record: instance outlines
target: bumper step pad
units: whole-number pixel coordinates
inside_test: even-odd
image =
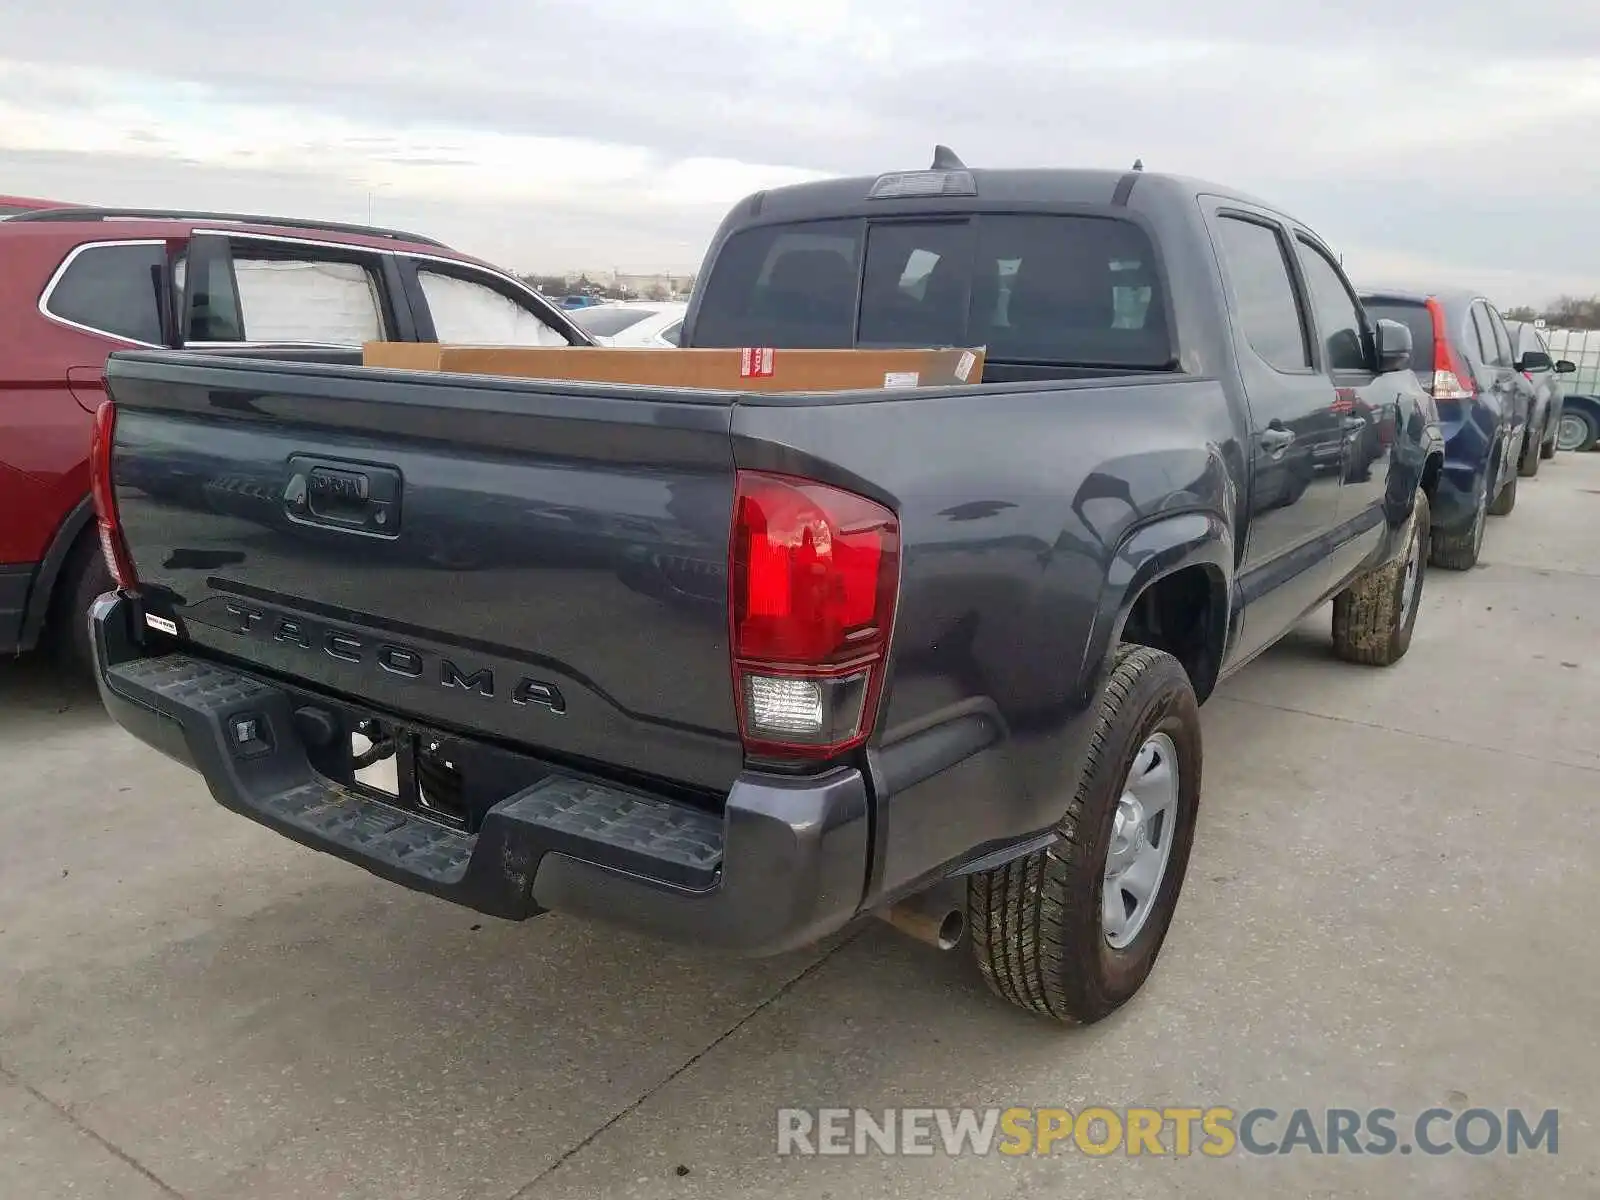
[[[318,848],[333,851],[376,872],[501,915],[532,915],[528,884],[543,852],[552,851],[678,888],[700,891],[716,885],[723,858],[723,820],[713,814],[605,784],[555,772],[491,807],[478,834],[470,835],[376,800],[312,772],[288,716],[298,701],[283,689],[203,660],[175,654],[107,667],[104,682],[115,693],[181,726],[188,752],[221,802]],[[239,755],[229,736],[235,722],[248,717],[260,722],[266,742],[254,755]],[[472,897],[456,893],[477,892],[488,879],[497,895]]]

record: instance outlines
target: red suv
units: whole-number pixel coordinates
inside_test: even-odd
[[[92,416],[104,397],[103,367],[113,350],[165,346],[238,352],[250,347],[288,347],[324,360],[359,362],[362,342],[379,339],[501,345],[591,345],[593,341],[541,295],[507,274],[424,237],[381,229],[253,216],[58,207],[17,212],[0,221],[0,653],[28,651],[48,633],[82,664],[89,656],[84,615],[93,598],[112,586],[96,541],[88,487]]]

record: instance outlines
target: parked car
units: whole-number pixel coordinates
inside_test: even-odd
[[[1443,475],[1432,510],[1433,529],[1432,562],[1447,569],[1466,570],[1477,564],[1489,515],[1509,515],[1516,503],[1518,474],[1534,393],[1514,357],[1510,335],[1497,309],[1479,294],[1464,290],[1407,291],[1384,289],[1363,292],[1363,304],[1374,317],[1406,324],[1416,345],[1423,348],[1412,363],[1420,382],[1434,396],[1447,446]]]
[[[117,348],[198,345],[220,348],[315,345],[324,361],[360,361],[360,344],[368,339],[589,344],[589,338],[540,296],[506,274],[421,236],[383,230],[263,217],[59,207],[21,212],[0,223],[0,475],[0,654],[32,649],[50,628],[87,668],[89,655],[85,618],[90,601],[111,586],[91,525],[89,459],[93,413],[104,397],[102,377],[106,356]],[[181,286],[194,268],[177,320],[161,311],[153,275],[169,274]]]
[[[1561,450],[1579,452],[1591,451],[1600,441],[1600,396],[1573,393],[1565,396],[1560,424],[1558,428],[1558,444]]]
[[[458,377],[140,350],[112,356],[95,461],[101,530],[119,582],[92,617],[103,699],[125,729],[200,770],[225,806],[401,884],[506,918],[581,912],[696,944],[761,955],[798,947],[873,913],[946,948],[970,925],[978,968],[1001,997],[1060,1020],[1095,1021],[1131,998],[1151,972],[1177,902],[1195,832],[1202,756],[1197,703],[1331,597],[1334,650],[1351,661],[1386,666],[1405,656],[1417,618],[1443,443],[1403,325],[1368,319],[1328,246],[1295,218],[1223,187],[1148,172],[967,170],[943,169],[779,187],[738,205],[716,235],[684,324],[687,347],[988,347],[981,384],[738,396],[677,387]],[[225,518],[195,500],[153,499],[138,480],[181,453],[199,478],[259,478]],[[466,572],[424,566],[408,548],[446,524],[496,551],[496,565]],[[625,573],[653,560],[710,586],[646,594]],[[357,777],[376,744],[395,756],[398,786],[377,791]],[[1381,459],[1352,465],[1372,425],[1388,431]],[[523,514],[561,507],[563,543]],[[324,509],[306,509],[301,482],[320,472]]]
[[[1540,331],[1542,336],[1558,359],[1574,362],[1575,372],[1564,375],[1560,382],[1564,397],[1562,417],[1557,436],[1558,448],[1569,451],[1589,451],[1600,442],[1600,330],[1582,330],[1547,326]]]
[[[1518,472],[1525,477],[1537,476],[1539,459],[1552,459],[1558,450],[1558,434],[1564,407],[1564,396],[1559,376],[1574,374],[1578,368],[1571,361],[1555,358],[1541,331],[1531,322],[1509,321],[1505,323],[1513,341],[1513,358],[1533,392],[1529,434]]]
[[[678,345],[687,306],[685,302],[641,302],[627,301],[584,308],[574,312],[573,319],[601,344],[615,347],[672,348]]]

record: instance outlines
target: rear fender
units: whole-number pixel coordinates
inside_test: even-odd
[[[1215,680],[1224,655],[1233,604],[1234,548],[1230,525],[1218,514],[1205,512],[1190,512],[1161,518],[1133,529],[1118,546],[1102,590],[1080,670],[1080,695],[1085,702],[1097,692],[1138,597],[1155,582],[1190,567],[1203,567],[1211,581],[1215,600],[1211,627],[1207,631],[1210,654],[1210,672],[1195,681],[1197,694],[1203,699]]]

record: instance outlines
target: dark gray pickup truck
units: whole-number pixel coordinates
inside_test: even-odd
[[[943,947],[969,936],[983,975],[1004,998],[1061,1020],[1094,1021],[1129,999],[1150,973],[1176,905],[1194,833],[1203,764],[1197,703],[1330,597],[1335,651],[1344,659],[1385,666],[1405,655],[1417,614],[1442,446],[1401,325],[1368,321],[1332,254],[1307,227],[1265,204],[1209,184],[1139,172],[966,169],[942,157],[940,169],[773,189],[738,204],[713,240],[683,338],[697,347],[987,346],[980,385],[820,394],[758,394],[447,375],[173,352],[114,354],[94,458],[101,537],[119,584],[92,611],[102,697],[124,728],[201,773],[220,804],[388,879],[503,918],[583,913],[693,944],[761,955],[805,945],[872,914]]]

